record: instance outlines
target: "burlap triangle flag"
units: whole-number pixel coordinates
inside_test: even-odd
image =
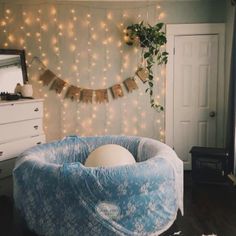
[[[110,88],[113,96],[114,98],[115,99],[119,97],[123,97],[124,95],[123,90],[120,84],[117,84],[115,85]]]
[[[95,90],[95,100],[98,104],[99,103],[109,102],[108,96],[108,92],[107,89],[98,89],[100,90]]]
[[[40,75],[39,80],[42,81],[44,86],[49,85],[51,81],[55,79],[56,77],[56,75],[50,70],[48,69],[46,70]]]
[[[57,94],[58,92],[59,94],[61,93],[63,89],[66,84],[67,83],[63,80],[59,78],[55,79],[57,80],[54,80],[50,88],[51,90],[55,90]]]
[[[134,79],[132,78],[126,78],[128,79],[124,80],[124,84],[128,92],[132,92],[134,90],[138,89],[138,87]]]
[[[83,89],[81,92],[81,98],[80,100],[84,103],[92,103],[93,91],[94,90],[88,89]]]
[[[138,70],[136,71],[136,75],[140,78],[143,83],[147,81],[149,74],[147,69],[142,67],[138,68]]]
[[[71,100],[75,100],[79,101],[80,100],[81,92],[81,88],[71,85],[68,89],[66,94],[65,97],[66,98],[70,98]]]

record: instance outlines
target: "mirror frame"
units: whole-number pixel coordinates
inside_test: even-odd
[[[0,49],[0,54],[11,55],[19,55],[20,57],[21,64],[22,70],[23,79],[23,83],[26,84],[28,81],[27,68],[25,58],[25,50],[13,49]]]

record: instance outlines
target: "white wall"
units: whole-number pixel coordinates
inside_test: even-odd
[[[133,75],[140,60],[140,53],[123,43],[123,30],[127,25],[143,20],[151,24],[161,21],[168,23],[212,23],[225,22],[225,1],[216,0],[202,1],[188,1],[134,2],[123,3],[75,2],[55,2],[51,1],[47,3],[38,1],[34,3],[27,1],[6,1],[0,0],[0,17],[1,21],[0,36],[0,47],[6,46],[10,48],[25,48],[27,52],[27,59],[29,63],[33,56],[39,56],[56,74],[70,83],[77,86],[96,89],[108,87]],[[164,113],[157,113],[150,108],[148,96],[145,92],[146,86],[139,82],[139,90],[120,99],[113,101],[110,95],[110,102],[106,105],[95,104],[91,105],[76,103],[57,95],[47,87],[43,87],[37,82],[38,73],[38,67],[35,63],[29,70],[30,80],[33,84],[35,97],[45,97],[45,130],[48,140],[57,139],[69,134],[89,135],[112,134],[124,134],[145,136],[164,140]],[[164,105],[165,95],[165,67],[154,70],[157,88],[156,95],[159,102]]]

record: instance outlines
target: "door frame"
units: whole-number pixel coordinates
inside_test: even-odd
[[[217,106],[216,113],[217,111],[216,123],[217,121],[216,130],[216,139],[217,147],[222,147],[224,144],[224,130],[225,125],[224,121],[226,108],[225,110],[225,78],[224,74],[225,66],[225,23],[212,23],[208,24],[202,23],[204,24],[167,24],[166,29],[167,40],[166,49],[169,54],[168,59],[166,70],[166,89],[165,104],[166,108],[165,121],[165,142],[174,149],[174,105],[173,101],[174,97],[174,49],[175,44],[174,42],[176,36],[199,35],[209,35],[213,34],[219,36],[218,65],[219,71],[217,81]],[[184,163],[185,169],[191,169],[191,161]]]

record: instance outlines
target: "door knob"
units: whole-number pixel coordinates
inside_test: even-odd
[[[216,116],[216,112],[215,111],[211,111],[209,114],[210,117],[215,117]]]

